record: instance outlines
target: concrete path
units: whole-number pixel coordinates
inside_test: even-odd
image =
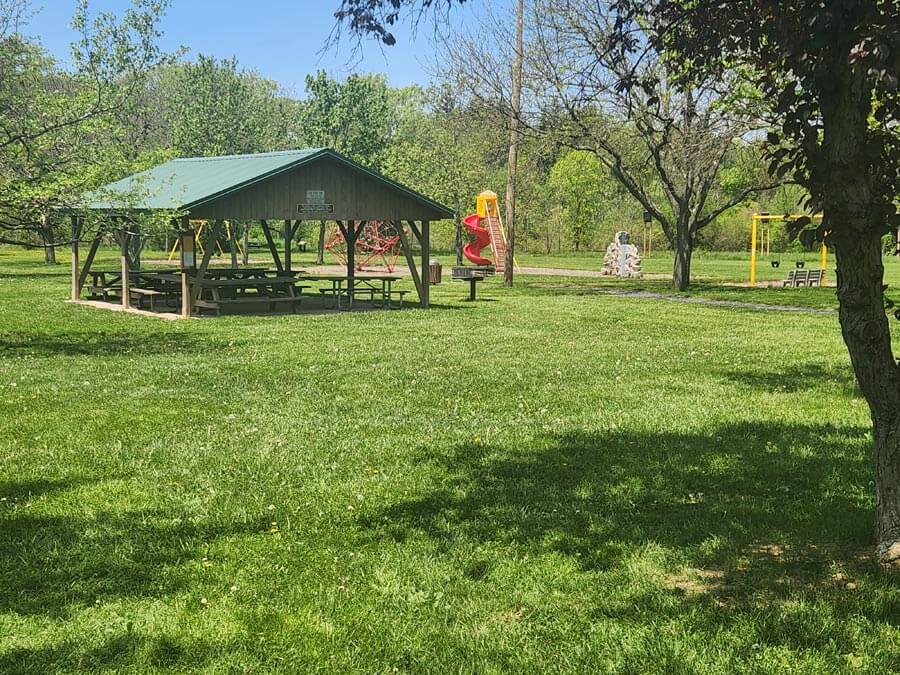
[[[542,288],[551,288],[577,291],[582,294],[601,294],[625,297],[666,300],[683,303],[765,311],[774,311],[828,315],[832,315],[838,312],[833,309],[827,309],[758,303],[726,300],[721,300],[692,296],[667,294],[638,290],[605,289],[593,288],[583,288],[560,285],[543,285]]]

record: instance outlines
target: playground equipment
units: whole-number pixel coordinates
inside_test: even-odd
[[[617,276],[621,278],[638,278],[642,277],[641,260],[636,246],[629,243],[630,236],[627,231],[620,231],[615,234],[613,242],[607,247],[601,274],[607,276]]]
[[[757,248],[757,244],[761,254],[768,255],[770,250],[771,236],[771,228],[764,225],[773,221],[780,221],[785,223],[793,222],[802,218],[821,219],[822,215],[807,216],[803,214],[793,214],[773,215],[765,213],[751,215],[751,255],[749,281],[750,286],[756,286]],[[826,285],[826,275],[828,255],[827,244],[823,241],[821,247],[821,286]],[[780,266],[780,261],[773,261],[771,265],[775,268]],[[802,261],[798,261],[797,265],[798,269],[803,267]]]
[[[476,300],[476,283],[487,277],[505,270],[507,245],[507,241],[499,210],[498,196],[493,191],[483,191],[476,199],[476,212],[465,217],[462,221],[463,226],[473,236],[473,240],[464,245],[462,251],[465,256],[475,267],[462,265],[452,268],[452,279],[458,281],[468,281],[470,285],[470,300]],[[488,246],[491,250],[492,258],[487,257],[482,253]],[[514,259],[513,263],[518,270],[518,264]]]
[[[481,219],[477,213],[470,215],[463,219],[463,226],[474,236],[474,240],[466,244],[463,248],[463,252],[468,260],[479,266],[491,266],[494,261],[481,255],[483,249],[491,246],[491,235],[488,229],[480,226]]]
[[[463,223],[467,230],[475,236],[475,240],[465,245],[463,250],[465,257],[477,266],[493,266],[497,272],[503,272],[505,268],[507,240],[499,210],[499,204],[497,194],[491,191],[485,191],[478,195],[476,202],[476,213],[470,215],[463,219]],[[493,260],[481,255],[483,249],[488,246],[492,250]]]
[[[394,225],[380,221],[368,221],[358,236],[355,248],[356,271],[361,271],[380,260],[381,266],[391,272],[396,271],[401,245],[400,235]],[[339,227],[334,224],[323,247],[345,267],[348,261],[347,250],[347,243]]]
[[[208,221],[203,220],[191,220],[189,222],[195,233],[195,245],[201,256],[205,253],[202,241],[202,235]],[[236,253],[243,256],[243,249],[241,244],[232,228],[230,221],[225,221],[225,241],[229,242],[233,240],[234,242]],[[174,259],[180,248],[181,237],[176,237],[175,242],[168,256],[167,261],[170,262]],[[217,237],[214,242],[218,257],[224,257],[225,253],[221,245],[221,240]]]

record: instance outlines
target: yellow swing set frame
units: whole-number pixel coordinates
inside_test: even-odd
[[[770,228],[765,228],[765,224],[773,221],[792,222],[805,217],[814,219],[822,219],[822,214],[810,216],[802,214],[773,215],[765,213],[761,214],[752,214],[751,219],[751,253],[749,282],[750,286],[756,286],[757,246],[759,242],[760,252],[768,252],[771,232]],[[826,276],[828,253],[827,244],[823,241],[821,247],[822,286],[826,285]]]
[[[201,256],[205,254],[201,239],[203,231],[208,222],[205,220],[190,220],[191,227],[195,227],[195,244]],[[230,221],[225,221],[226,241],[234,240],[238,254],[243,256],[243,251],[240,240],[234,237]],[[174,259],[179,248],[180,241],[177,237],[175,243],[169,253],[167,261],[170,262]],[[215,243],[218,253],[218,257],[224,257],[225,253],[218,239]]]

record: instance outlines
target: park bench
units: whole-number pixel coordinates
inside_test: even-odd
[[[406,290],[391,290],[389,291],[385,291],[382,295],[382,301],[381,306],[390,309],[398,309],[402,308],[404,297],[410,291]],[[397,303],[393,304],[393,299],[395,296],[398,298]]]
[[[165,297],[168,295],[165,291],[136,287],[130,287],[130,293],[137,301],[138,307],[142,306],[144,300],[147,299],[148,301],[150,311],[155,311],[157,298],[161,297]]]
[[[788,277],[783,283],[783,287],[792,287],[796,288],[803,287],[818,287],[822,285],[824,275],[824,271],[820,269],[795,269],[789,271]]]
[[[349,289],[335,285],[331,287],[318,289],[320,293],[323,297],[330,297],[331,301],[332,307],[340,309],[340,301],[342,297],[348,297],[352,293]],[[366,286],[353,287],[352,295],[354,300],[358,299],[367,300],[374,303],[376,294],[382,295],[382,292],[372,287]]]
[[[274,310],[277,305],[288,303],[293,311],[302,298],[299,296],[295,297],[283,296],[270,296],[259,294],[261,295],[250,295],[233,298],[223,298],[216,300],[205,300],[199,299],[195,301],[194,306],[200,309],[208,309],[214,311],[216,316],[220,316],[222,309],[226,307],[259,305],[266,304],[270,312]]]

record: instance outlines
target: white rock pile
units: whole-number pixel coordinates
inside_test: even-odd
[[[637,247],[629,243],[629,233],[625,231],[620,231],[615,234],[614,240],[608,247],[605,254],[603,266],[601,270],[601,275],[629,278],[638,278],[642,277],[641,262]]]

